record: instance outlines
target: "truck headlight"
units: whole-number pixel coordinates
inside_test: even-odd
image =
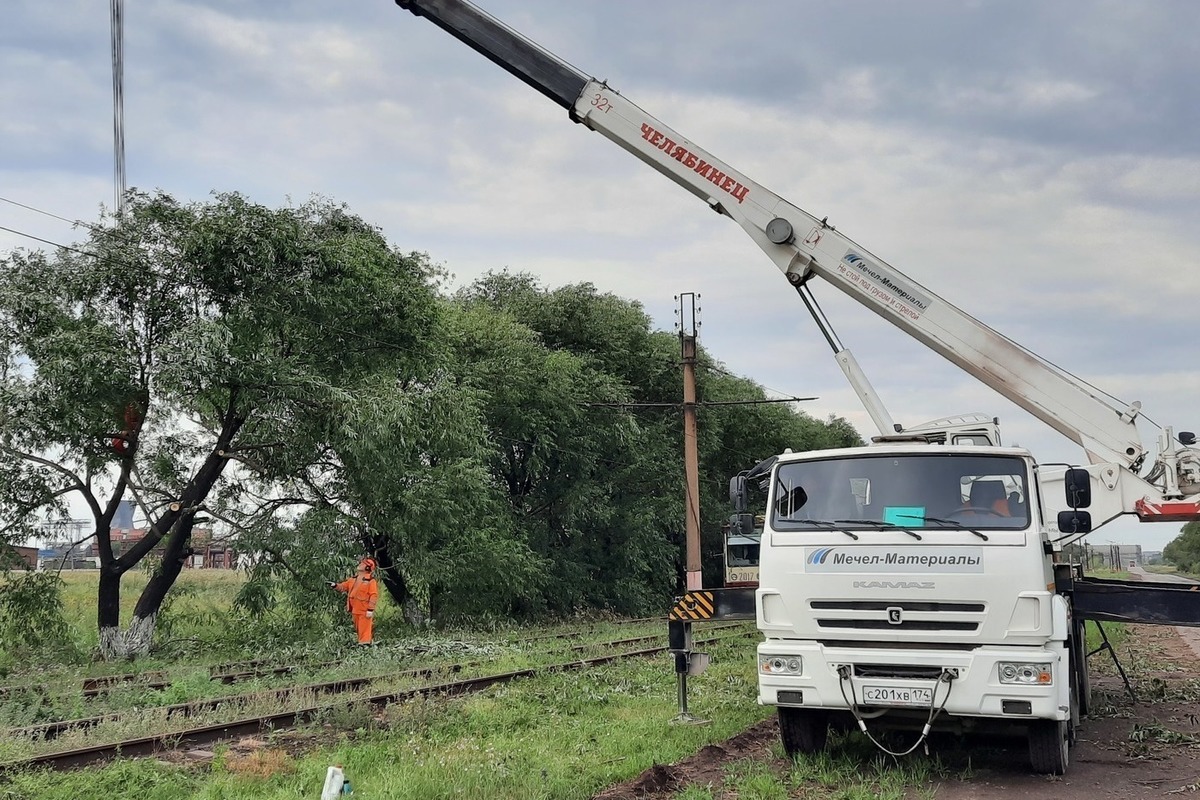
[[[1039,663],[1011,662],[998,662],[999,679],[1001,684],[1036,685],[1053,685],[1053,673],[1051,664]]]
[[[759,658],[759,672],[766,674],[784,674],[799,675],[802,671],[802,661],[800,657],[794,656],[776,656],[764,655]]]

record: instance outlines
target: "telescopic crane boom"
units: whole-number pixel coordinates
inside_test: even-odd
[[[401,7],[426,18],[566,109],[571,119],[608,138],[737,223],[770,258],[794,287],[802,288],[815,276],[824,280],[1083,447],[1090,464],[1103,468],[1092,473],[1120,496],[1118,513],[1135,513],[1144,521],[1200,520],[1200,451],[1193,449],[1195,435],[1181,432],[1178,441],[1169,427],[1159,441],[1160,451],[1144,479],[1137,475],[1148,456],[1135,426],[1141,403],[1117,403],[949,303],[819,219],[797,207],[687,139],[601,81],[594,79],[464,0],[394,0]]]

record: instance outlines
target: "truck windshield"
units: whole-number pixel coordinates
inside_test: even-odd
[[[1029,525],[1027,474],[1023,460],[1017,457],[946,453],[931,454],[863,456],[782,463],[776,470],[772,496],[772,526],[779,531],[828,528],[832,524],[842,529],[916,528],[933,530],[964,529],[1022,529]]]

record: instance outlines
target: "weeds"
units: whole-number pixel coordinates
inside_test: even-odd
[[[0,642],[4,642],[0,655],[0,670],[6,678],[18,663],[26,665],[50,663],[79,662],[82,653],[73,640],[69,623],[63,612],[62,595],[65,584],[56,574],[48,572],[0,572]]]
[[[787,800],[788,792],[786,785],[782,783],[770,764],[749,760],[745,760],[736,763],[727,769],[725,785],[733,789],[738,800]]]
[[[1192,734],[1179,732],[1158,724],[1143,725],[1135,724],[1129,738],[1132,743],[1157,743],[1165,745],[1189,745],[1200,744],[1200,739]]]
[[[814,784],[828,791],[829,796],[841,800],[857,800],[861,798],[907,798],[914,792],[921,796],[933,797],[939,783],[948,780],[968,780],[973,772],[969,760],[965,767],[955,770],[946,765],[940,757],[914,754],[898,760],[880,752],[857,731],[846,734],[831,734],[829,746],[825,752],[797,758],[787,779],[794,790],[801,791],[807,786]],[[782,757],[782,748],[777,745],[778,752]]]
[[[242,754],[228,753],[224,760],[224,770],[229,774],[261,781],[269,778],[294,774],[297,770],[296,760],[284,750],[269,748],[263,748]]]

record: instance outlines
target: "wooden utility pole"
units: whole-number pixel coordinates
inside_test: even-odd
[[[703,589],[700,552],[699,493],[695,371],[696,359],[696,343],[699,324],[697,317],[699,295],[692,293],[685,293],[678,296],[678,328],[681,341],[683,372],[683,434],[685,478],[686,584],[687,591]]]

